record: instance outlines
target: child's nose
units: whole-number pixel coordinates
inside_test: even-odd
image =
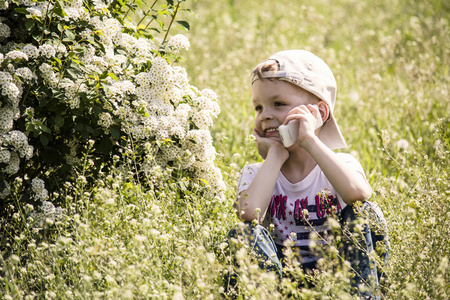
[[[270,109],[264,109],[262,113],[261,114],[261,119],[264,120],[271,119],[273,118],[273,114]]]

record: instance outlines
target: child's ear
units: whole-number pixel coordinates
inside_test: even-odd
[[[316,104],[318,105],[320,114],[321,114],[322,120],[324,123],[328,120],[330,112],[329,109],[328,105],[322,100],[321,100]]]

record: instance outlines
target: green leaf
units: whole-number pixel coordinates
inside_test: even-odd
[[[75,69],[71,68],[67,69],[66,68],[67,73],[73,78],[77,78],[77,73]]]
[[[34,20],[31,19],[29,20],[26,22],[25,21],[25,26],[28,31],[30,31],[34,28],[35,24]]]
[[[112,141],[108,138],[103,138],[100,142],[98,146],[98,149],[103,153],[106,155],[110,153],[113,149],[113,145]]]
[[[64,118],[60,116],[57,116],[54,120],[56,126],[60,128],[64,125]]]
[[[62,66],[62,63],[60,59],[56,57],[53,58],[53,59],[58,62],[59,66]]]
[[[113,79],[117,82],[118,82],[118,78],[116,77],[114,73],[108,73],[107,75]]]
[[[68,15],[64,12],[63,7],[64,7],[62,3],[60,2],[62,1],[57,0],[56,3],[55,8],[54,6],[53,13],[54,13],[59,16],[62,17],[64,17]]]
[[[190,30],[190,26],[188,22],[184,21],[176,21],[177,23],[181,25],[188,31]]]
[[[63,39],[63,41],[68,42],[74,41],[76,36],[74,32],[72,30],[68,29],[66,29],[65,32],[66,38]]]
[[[209,186],[209,183],[205,180],[201,178],[199,178],[200,181]]]
[[[38,127],[42,130],[41,131],[48,133],[51,133],[50,127],[49,129],[46,125],[42,124]]]
[[[16,7],[14,10],[18,13],[28,15],[29,13],[26,9],[25,7]]]
[[[111,126],[109,129],[111,134],[114,139],[119,140],[120,138],[120,129],[116,126]]]
[[[39,140],[40,138],[40,141],[43,146],[47,146],[49,141],[49,139],[44,135],[40,135]]]

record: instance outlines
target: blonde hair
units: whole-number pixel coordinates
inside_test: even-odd
[[[265,60],[260,63],[253,69],[252,74],[253,77],[256,76],[260,79],[264,78],[263,75],[264,72],[276,71],[280,71],[280,66],[278,61],[271,59],[267,59],[269,60]],[[273,80],[273,78],[272,78],[268,78],[266,79]]]

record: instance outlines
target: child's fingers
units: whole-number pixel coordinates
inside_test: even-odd
[[[289,111],[288,115],[285,120],[284,123],[285,124],[289,123],[290,121],[295,120],[301,121],[302,119],[306,119],[306,118],[311,115],[315,116],[312,112],[315,108],[315,107],[311,105],[305,106],[307,105],[303,105],[296,107]]]

